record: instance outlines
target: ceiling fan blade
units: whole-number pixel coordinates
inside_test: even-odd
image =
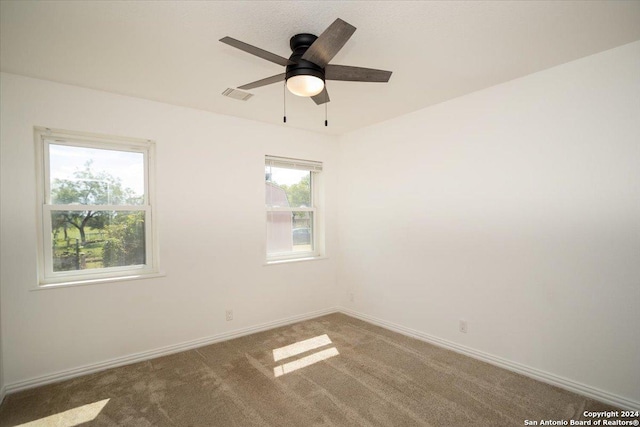
[[[248,44],[230,37],[223,37],[219,41],[246,52],[282,66],[286,66],[294,63],[288,59],[254,46]]]
[[[380,70],[367,68],[328,64],[325,69],[325,79],[330,80],[369,82],[388,82],[392,73],[391,71]]]
[[[313,100],[317,105],[321,105],[330,101],[329,95],[325,87],[322,92],[321,92],[317,95],[311,97]]]
[[[302,59],[313,63],[323,68],[328,64],[354,33],[357,28],[338,18],[316,39],[303,55]]]
[[[241,89],[247,90],[283,81],[285,80],[285,72],[280,74],[269,77],[250,83],[237,87]]]

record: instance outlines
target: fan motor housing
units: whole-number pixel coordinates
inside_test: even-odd
[[[286,70],[285,80],[298,75],[309,75],[317,77],[325,81],[325,76],[324,69],[313,63],[302,59],[301,58],[309,47],[317,39],[316,35],[305,33],[294,35],[290,40],[290,46],[293,52],[289,59],[296,64],[287,65]]]

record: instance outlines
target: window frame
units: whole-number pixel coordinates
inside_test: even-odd
[[[158,255],[156,222],[154,218],[155,184],[155,141],[149,140],[112,136],[46,128],[47,127],[34,127],[35,142],[36,148],[37,204],[38,284],[38,289],[53,286],[99,283],[107,281],[143,278],[148,275],[158,275]],[[53,271],[53,251],[51,213],[57,211],[84,211],[88,210],[145,212],[145,264],[141,265],[99,268],[83,270]],[[141,153],[143,155],[144,169],[144,199],[141,205],[101,205],[51,204],[51,187],[49,147],[53,144],[115,151]]]
[[[270,207],[265,203],[265,250],[266,264],[275,264],[290,261],[298,261],[308,259],[316,259],[324,257],[324,221],[322,205],[322,180],[323,162],[266,155],[264,165],[267,166],[303,170],[308,170],[310,173],[310,207]],[[311,236],[313,249],[310,251],[292,251],[269,254],[267,237],[268,219],[269,212],[289,212],[293,215],[294,212],[312,212],[312,221]],[[262,199],[266,199],[266,195]]]

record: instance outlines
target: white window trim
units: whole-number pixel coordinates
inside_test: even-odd
[[[305,261],[325,258],[324,225],[322,184],[322,175],[323,165],[321,162],[265,155],[265,165],[270,165],[276,167],[305,170],[310,171],[311,195],[311,207],[272,207],[266,206],[266,212],[311,212],[313,213],[313,226],[312,233],[313,245],[314,251],[309,251],[289,252],[269,254],[267,251],[267,243],[266,239],[268,226],[265,214],[265,254],[266,258],[265,265],[280,264],[291,261]]]
[[[155,143],[150,140],[110,136],[40,127],[34,127],[37,182],[37,204],[36,208],[38,248],[38,289],[66,286],[106,283],[113,281],[156,276],[160,275],[158,267],[159,257],[156,220],[154,216],[155,188]],[[57,210],[88,210],[145,211],[145,253],[146,266],[127,266],[75,271],[53,272],[52,259],[51,224],[51,212]],[[49,143],[122,151],[138,152],[144,154],[145,198],[142,205],[52,205],[50,200]]]

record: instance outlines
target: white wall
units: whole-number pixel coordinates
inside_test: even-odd
[[[341,180],[340,249],[342,254],[339,275],[343,305],[357,312],[513,361],[640,402],[640,156],[640,41],[462,97],[343,136],[341,140]],[[458,320],[468,320],[468,334],[458,332]],[[349,302],[348,293],[354,292],[355,302]]]
[[[332,137],[195,110],[6,74],[1,75],[1,192],[2,312],[5,385],[60,371],[333,307],[336,301],[336,175],[337,141]],[[167,277],[60,289],[31,291],[36,285],[35,184],[33,126],[153,139],[157,144],[157,199],[161,268]],[[325,165],[327,227],[327,253],[330,259],[264,267],[265,214],[264,209],[264,154],[324,161]],[[226,308],[234,310],[234,321],[225,322]]]

